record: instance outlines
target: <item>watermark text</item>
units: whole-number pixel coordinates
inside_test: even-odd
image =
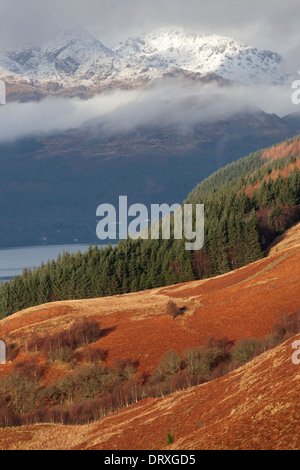
[[[296,349],[292,356],[292,361],[294,365],[300,365],[300,340],[296,340],[298,341],[294,341],[292,345],[292,349]]]
[[[1,79],[0,81],[0,105],[5,105],[6,103],[6,88],[5,81],[4,83]]]
[[[149,217],[149,212],[146,206],[142,204],[134,204],[128,207],[128,200],[127,196],[120,196],[118,211],[112,204],[102,204],[97,208],[96,215],[101,220],[97,223],[96,236],[101,240],[124,240],[128,238],[135,239],[149,239],[156,240],[160,238],[160,233],[162,239],[167,240],[171,239],[171,228],[173,228],[174,239],[177,240],[185,238],[187,241],[185,245],[186,250],[200,250],[204,244],[204,204],[182,204],[174,204],[170,206],[167,204],[152,204]],[[171,224],[171,214],[173,214],[173,219]]]

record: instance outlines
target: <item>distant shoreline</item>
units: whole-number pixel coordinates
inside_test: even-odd
[[[83,253],[87,251],[91,245],[95,247],[95,244],[73,244],[69,245],[45,245],[35,246],[15,247],[0,249],[0,282],[6,282],[16,276],[21,275],[25,268],[34,269],[34,267],[39,267],[42,263],[46,263],[49,261],[55,261],[60,254],[61,256],[64,252],[75,253],[79,251]],[[108,244],[102,245],[97,246],[105,248]]]

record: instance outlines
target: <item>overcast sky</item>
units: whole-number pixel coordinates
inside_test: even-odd
[[[25,42],[39,42],[48,39],[63,29],[81,26],[89,31],[105,44],[109,46],[141,31],[164,26],[176,26],[206,34],[214,33],[229,36],[260,48],[272,49],[284,55],[289,63],[294,62],[294,69],[300,68],[300,30],[299,26],[300,0],[192,0],[50,0],[0,0],[0,49],[9,48]]]

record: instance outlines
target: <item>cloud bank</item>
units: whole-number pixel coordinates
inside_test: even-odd
[[[291,98],[293,90],[288,87],[251,87],[247,86],[221,87],[215,84],[198,84],[185,87],[179,82],[167,82],[149,89],[141,89],[129,91],[117,91],[107,94],[101,94],[87,101],[76,99],[50,97],[39,102],[21,103],[11,103],[0,107],[0,141],[13,140],[21,137],[51,133],[81,126],[88,126],[97,128],[101,126],[104,132],[129,132],[139,126],[175,124],[182,126],[190,126],[200,122],[207,122],[227,118],[238,113],[256,111],[260,109],[269,113],[275,113],[281,116],[298,111],[298,107],[292,104]]]

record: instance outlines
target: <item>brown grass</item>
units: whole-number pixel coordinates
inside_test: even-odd
[[[161,357],[171,348],[180,354],[188,347],[193,347],[206,342],[211,336],[224,337],[235,340],[245,337],[262,337],[267,334],[282,313],[290,314],[299,307],[300,279],[300,223],[287,232],[280,242],[271,249],[270,256],[238,270],[216,278],[130,294],[98,299],[58,302],[25,310],[5,319],[0,322],[0,337],[16,343],[20,349],[19,355],[15,361],[22,361],[27,358],[26,343],[34,331],[39,335],[50,335],[70,327],[74,321],[85,317],[100,323],[100,329],[108,332],[92,346],[108,351],[107,365],[112,366],[117,357],[124,359],[130,357],[140,363],[139,373],[148,373],[155,369]],[[174,301],[178,307],[186,309],[184,315],[172,319],[167,313],[167,305],[170,300]],[[10,365],[0,367],[0,374],[9,371]],[[54,366],[53,371],[54,375],[59,374]]]
[[[244,337],[262,337],[269,333],[272,326],[283,313],[289,314],[299,308],[300,286],[300,223],[273,244],[268,257],[231,273],[208,280],[198,281],[131,294],[99,299],[59,302],[28,309],[0,321],[0,336],[20,349],[17,358],[10,364],[0,366],[0,376],[8,373],[19,363],[32,358],[32,354],[26,350],[27,342],[32,334],[49,335],[68,329],[76,320],[86,318],[99,322],[101,331],[106,331],[105,335],[90,347],[108,351],[107,365],[114,368],[116,357],[140,362],[138,372],[141,377],[155,370],[160,359],[170,349],[181,354],[185,349],[203,344],[212,336],[218,338],[226,336],[230,340],[238,340]],[[163,400],[150,399],[105,419],[99,427],[105,426],[101,434],[96,425],[71,428],[69,439],[64,438],[66,431],[63,426],[38,426],[13,430],[0,430],[0,448],[30,446],[34,448],[90,447],[127,449],[134,448],[161,448],[166,441],[168,429],[175,433],[174,448],[221,447],[249,448],[249,446],[271,448],[300,446],[294,425],[299,418],[298,399],[294,392],[299,390],[300,368],[296,369],[289,364],[290,350],[281,346],[240,371],[201,387],[174,395]],[[50,383],[66,373],[66,365],[55,363],[45,371],[45,382]],[[173,319],[167,313],[167,304],[171,299],[179,308],[185,308],[185,314]],[[258,439],[255,429],[267,435],[270,442]],[[37,361],[43,366],[43,356],[36,354]],[[223,435],[217,434],[217,424],[223,431]],[[154,429],[157,425],[161,432],[156,436]]]
[[[105,450],[162,449],[166,448],[166,440],[169,428],[175,436],[174,444],[168,446],[168,450],[225,449],[300,449],[300,407],[299,403],[300,383],[300,366],[293,365],[291,359],[291,342],[300,339],[298,335],[285,343],[255,359],[250,363],[225,377],[183,392],[179,392],[164,398],[148,399],[119,412],[113,414],[94,424],[83,426],[38,425],[14,429],[1,429],[0,449],[92,449]]]

